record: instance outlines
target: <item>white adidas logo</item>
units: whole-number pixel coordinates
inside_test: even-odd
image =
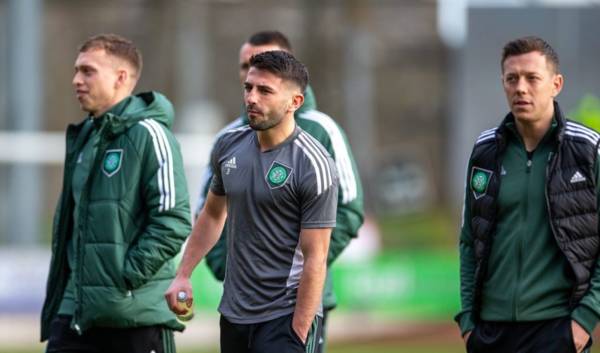
[[[570,182],[570,183],[574,183],[583,182],[587,180],[579,171],[576,171],[574,175],[571,177]]]
[[[232,158],[226,162],[225,161],[224,167],[229,168],[235,169],[237,168],[236,163],[236,157],[234,157]]]

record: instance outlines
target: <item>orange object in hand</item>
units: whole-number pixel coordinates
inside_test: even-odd
[[[177,298],[179,309],[186,312],[185,313],[181,315],[177,315],[177,318],[181,321],[187,321],[191,320],[194,316],[192,301],[188,301],[188,297],[186,292],[182,291],[181,291],[177,293]]]

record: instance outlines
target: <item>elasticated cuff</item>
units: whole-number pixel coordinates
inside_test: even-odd
[[[461,334],[463,336],[468,332],[473,330],[475,326],[471,311],[462,311],[454,317],[454,319],[458,324],[460,328]]]

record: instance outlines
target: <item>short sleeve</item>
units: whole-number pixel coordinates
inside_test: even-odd
[[[323,159],[323,163],[318,163],[318,161],[311,161],[308,165],[301,181],[301,193],[302,197],[301,214],[301,228],[334,228],[336,225],[336,216],[338,196],[338,175],[333,160],[329,157]]]
[[[210,185],[210,189],[214,194],[222,196],[226,195],[221,173],[220,162],[219,164],[222,141],[222,138],[217,140],[211,153],[210,162],[210,167],[213,173],[212,179]]]

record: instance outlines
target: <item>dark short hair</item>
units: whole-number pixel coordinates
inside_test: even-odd
[[[539,37],[535,36],[527,36],[525,37],[518,38],[507,43],[503,48],[501,64],[502,72],[504,69],[504,63],[508,57],[526,54],[532,52],[539,52],[546,57],[547,62],[551,65],[555,72],[559,74],[559,60],[558,55],[556,52],[546,41]]]
[[[131,40],[129,40],[121,36],[114,34],[100,34],[88,38],[79,48],[80,53],[86,52],[92,50],[96,50],[100,49],[105,50],[106,53],[117,57],[126,61],[134,68],[136,76],[139,77],[141,74],[143,63],[141,52],[136,47]]]
[[[292,81],[304,92],[307,86],[309,77],[306,67],[291,54],[284,51],[276,50],[278,51],[268,51],[252,56],[250,60],[250,67],[255,67],[256,69],[263,70],[270,72],[284,80]]]
[[[287,51],[292,51],[291,45],[287,37],[279,31],[272,30],[270,31],[261,31],[255,33],[246,41],[253,46],[272,45],[276,45],[283,49]]]

